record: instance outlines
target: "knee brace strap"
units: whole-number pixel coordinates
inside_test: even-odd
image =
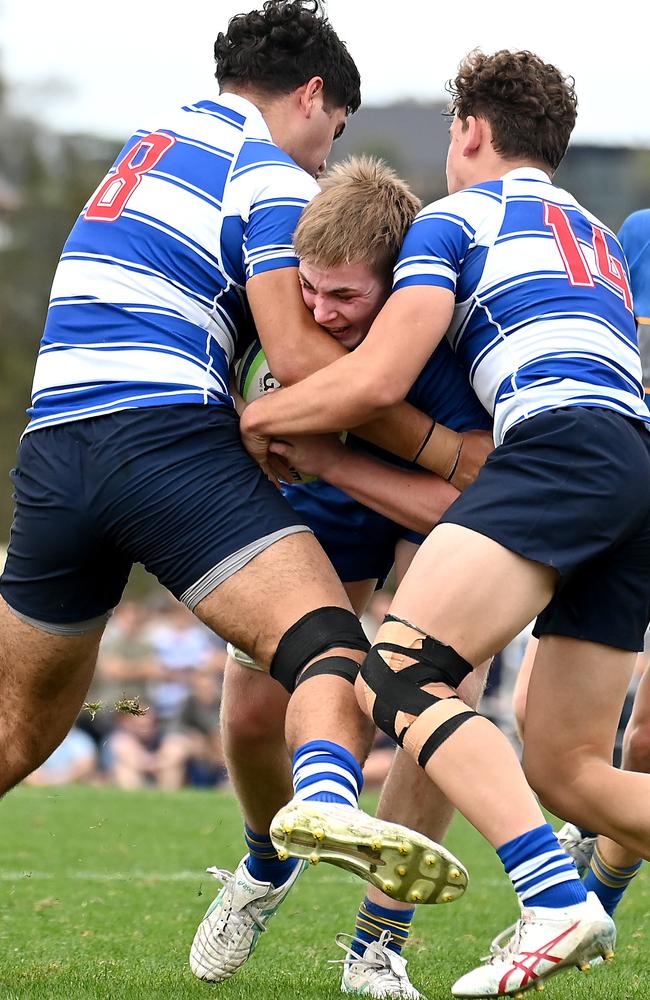
[[[471,670],[471,665],[452,649],[410,625],[387,615],[360,673],[365,683],[366,707],[379,727],[402,746],[424,766],[435,750],[464,722],[477,714],[456,697],[441,698],[423,690],[425,684],[440,682],[456,687]]]
[[[277,679],[291,694],[295,688],[296,681],[304,666],[321,653],[333,648],[339,647],[367,651],[370,645],[357,617],[350,611],[339,607],[326,607],[309,612],[300,619],[282,636],[271,664],[270,675]]]
[[[394,671],[400,672],[407,669],[413,682],[421,686],[427,683],[442,682],[455,689],[472,670],[473,666],[453,649],[404,620],[389,614],[384,619],[375,639],[374,645],[387,653],[384,658]],[[404,663],[405,658],[416,662],[411,665]]]
[[[361,664],[350,658],[338,655],[340,656],[330,656],[324,657],[309,665],[305,668],[296,682],[295,688],[306,680],[319,675],[328,675],[341,677],[354,685]]]
[[[457,697],[438,698],[435,704],[425,711],[403,731],[401,745],[417,762],[423,768],[436,750],[465,722],[478,714]]]

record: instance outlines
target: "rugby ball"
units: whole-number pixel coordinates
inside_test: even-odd
[[[271,390],[281,388],[280,384],[271,372],[261,344],[258,340],[254,340],[237,363],[235,367],[235,384],[238,392],[246,404],[259,398]],[[317,480],[318,476],[304,474],[290,465],[291,483],[309,483]]]
[[[238,392],[247,404],[262,396],[267,392],[274,389],[280,388],[280,384],[270,371],[266,357],[259,340],[254,340],[237,363],[235,371],[235,383]]]

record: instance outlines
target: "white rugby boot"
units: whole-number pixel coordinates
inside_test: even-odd
[[[234,873],[216,868],[207,868],[208,872],[223,883],[223,887],[208,909],[196,932],[190,952],[189,964],[193,974],[204,981],[219,982],[229,978],[242,967],[254,951],[261,933],[265,931],[269,921],[287,895],[306,866],[300,862],[286,881],[279,887],[254,879],[246,867],[247,854]]]
[[[351,806],[294,799],[277,813],[271,824],[270,837],[281,859],[290,856],[299,857],[315,865],[321,861],[331,863],[356,874],[396,900],[414,903],[445,903],[453,901],[462,895],[468,885],[468,874],[463,865],[447,850],[421,834],[400,825],[375,818]]]
[[[351,951],[350,946],[354,939],[352,935],[344,934],[337,934],[335,943],[346,951],[346,957],[341,960],[331,960],[331,964],[343,964],[341,992],[351,994],[360,994],[380,1000],[388,998],[403,998],[403,1000],[427,1000],[411,983],[406,970],[406,960],[387,946],[391,938],[390,931],[383,931],[378,941],[370,942],[361,957]]]
[[[484,964],[460,978],[452,987],[452,996],[470,998],[518,996],[529,989],[544,989],[542,980],[567,968],[574,966],[585,972],[602,959],[608,961],[613,958],[616,933],[614,922],[607,914],[594,893],[589,893],[586,901],[561,910],[544,907],[523,908],[520,920],[495,938],[491,946],[491,954],[484,959]],[[506,944],[502,943],[507,935],[511,935]]]
[[[574,860],[581,877],[590,866],[591,860],[597,840],[597,836],[583,836],[580,830],[573,824],[566,822],[557,833],[558,841],[563,848]]]

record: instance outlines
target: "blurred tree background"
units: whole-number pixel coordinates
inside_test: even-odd
[[[42,331],[52,279],[62,246],[77,215],[120,148],[118,143],[87,136],[64,137],[51,132],[43,122],[13,116],[8,109],[5,89],[0,78],[0,428],[0,543],[7,540],[11,516],[10,482],[7,474],[13,463],[18,440],[26,423],[35,357]]]
[[[7,473],[14,461],[16,444],[25,425],[35,356],[42,331],[53,274],[63,244],[76,217],[119,150],[125,137],[118,137],[114,142],[88,135],[60,136],[40,120],[12,115],[0,77],[0,428],[0,544],[7,540],[11,516],[10,484]],[[387,107],[361,108],[334,149],[333,161],[352,153],[366,152],[381,155],[411,182],[425,203],[445,194],[444,170],[447,142],[446,126],[440,115],[441,106],[411,102]],[[556,178],[615,230],[630,211],[650,206],[650,150],[575,145],[570,150]]]

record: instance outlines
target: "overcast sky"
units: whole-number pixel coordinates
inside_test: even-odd
[[[582,141],[650,146],[650,78],[644,3],[620,0],[610,6],[612,14],[605,19],[603,5],[572,0],[539,4],[518,0],[463,0],[457,3],[424,0],[329,0],[327,7],[332,24],[346,42],[361,71],[363,100],[372,105],[401,98],[436,99],[443,95],[443,88],[464,53],[477,45],[488,51],[501,47],[530,48],[575,76],[580,105],[576,138]],[[168,106],[215,95],[211,43],[232,15],[255,6],[255,0],[181,0],[177,3],[141,0],[0,0],[0,67],[9,81],[14,107],[27,110],[65,131],[89,130],[120,139],[125,137]]]

